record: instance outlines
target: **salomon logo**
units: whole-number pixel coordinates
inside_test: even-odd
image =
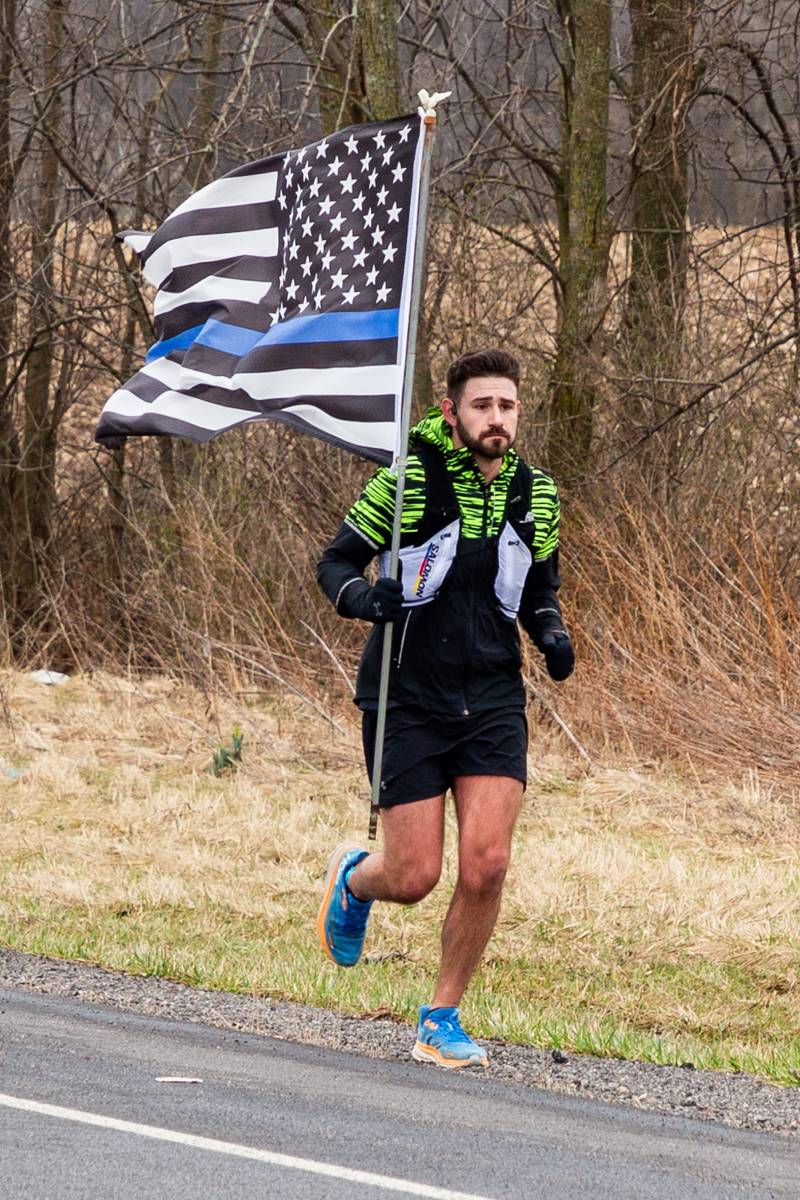
[[[435,542],[431,542],[426,551],[413,589],[414,593],[418,598],[423,596],[434,561],[438,554],[440,549],[439,545]]]

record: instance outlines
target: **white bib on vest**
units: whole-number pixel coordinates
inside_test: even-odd
[[[532,554],[511,524],[507,521],[501,532],[498,542],[498,567],[495,583],[495,593],[501,610],[505,616],[512,620],[516,618],[520,605],[526,578],[532,562]]]
[[[412,607],[431,602],[437,595],[456,557],[460,530],[460,521],[456,519],[423,544],[402,548],[398,554],[402,565],[403,607]],[[506,521],[498,539],[498,567],[495,579],[494,590],[501,612],[510,620],[515,620],[519,609],[526,578],[532,562],[532,554],[512,525]],[[390,551],[385,551],[379,557],[381,576],[389,573]]]
[[[398,552],[402,567],[403,607],[417,606],[432,601],[438,592],[456,556],[459,536],[460,522],[457,518],[422,545],[403,548]],[[386,551],[379,556],[380,575],[388,575],[391,555]]]

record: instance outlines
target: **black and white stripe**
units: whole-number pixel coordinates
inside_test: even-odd
[[[128,230],[122,239],[140,254],[144,276],[155,286],[154,319],[157,341],[140,371],[110,397],[94,436],[108,446],[129,435],[168,434],[206,441],[232,426],[259,419],[279,420],[379,461],[389,461],[395,452],[418,201],[422,124],[416,116],[354,127],[312,145],[239,168],[186,199],[152,235]]]

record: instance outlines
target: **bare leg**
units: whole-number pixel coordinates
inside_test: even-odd
[[[381,810],[384,850],[371,854],[354,868],[348,878],[348,888],[360,900],[376,899],[411,904],[418,902],[435,887],[441,872],[444,832],[444,794],[426,799]]]
[[[511,837],[523,798],[523,785],[519,780],[498,776],[464,776],[453,781],[459,829],[459,877],[442,930],[442,959],[432,1007],[451,1007],[459,1004],[479,962],[495,925],[500,908],[503,885],[510,855]]]

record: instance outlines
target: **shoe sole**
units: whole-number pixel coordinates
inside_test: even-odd
[[[345,854],[352,850],[364,848],[355,843],[345,842],[336,847],[329,858],[328,867],[325,882],[325,891],[316,922],[316,930],[321,947],[328,958],[338,966],[350,966],[356,964],[339,964],[329,948],[325,932],[325,923],[335,885],[336,878],[341,861]]]
[[[484,1056],[479,1059],[473,1057],[468,1059],[447,1059],[436,1048],[418,1040],[411,1053],[411,1058],[418,1062],[431,1062],[444,1069],[455,1070],[470,1067],[488,1067],[488,1057]]]

